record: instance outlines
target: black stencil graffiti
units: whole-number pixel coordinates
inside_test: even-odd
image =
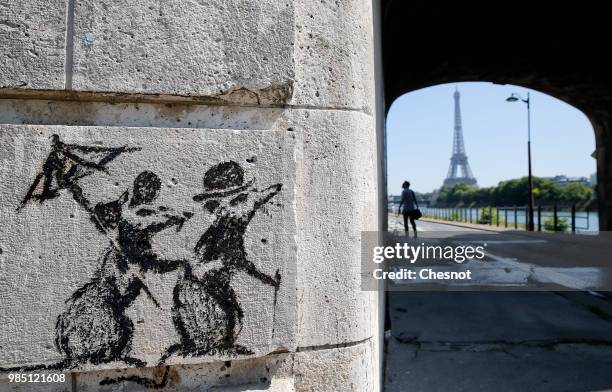
[[[56,328],[56,345],[60,352],[65,355],[64,367],[71,367],[89,362],[94,365],[119,360],[138,366],[144,366],[144,362],[128,356],[134,327],[132,322],[125,314],[125,310],[136,297],[142,287],[138,287],[138,282],[134,282],[124,293],[120,292],[116,278],[99,274],[92,281],[76,291],[67,302],[69,308],[58,317]]]
[[[233,354],[252,354],[250,350],[235,343],[240,330],[244,313],[230,282],[237,271],[243,271],[264,283],[274,287],[276,304],[276,294],[280,284],[280,275],[278,269],[274,277],[265,274],[258,270],[252,262],[248,260],[244,244],[244,237],[246,229],[256,212],[280,192],[282,185],[278,184],[269,187],[262,191],[250,187],[254,180],[244,183],[244,173],[242,167],[235,162],[229,161],[217,165],[207,171],[204,176],[205,193],[194,196],[195,201],[204,202],[205,208],[216,214],[216,219],[200,238],[194,249],[199,264],[205,264],[217,261],[222,265],[218,268],[209,270],[200,277],[196,277],[191,266],[185,266],[184,275],[174,289],[173,320],[181,339],[181,343],[171,347],[159,363],[164,363],[167,357],[176,352],[182,355]],[[241,208],[250,198],[253,204],[245,209]],[[212,198],[217,203],[211,204]]]
[[[130,207],[134,207],[143,204],[151,204],[159,195],[161,187],[161,181],[156,174],[146,170],[138,175],[134,182],[134,187],[135,189],[134,194],[130,203]]]
[[[67,189],[71,192],[75,200],[87,211],[91,211],[91,207],[83,196],[83,192],[77,181],[98,172],[108,173],[107,165],[121,154],[127,152],[139,151],[141,148],[129,148],[125,146],[114,148],[68,144],[62,142],[57,134],[51,137],[52,142],[51,151],[44,163],[41,172],[37,174],[21,203],[19,209],[23,208],[29,201],[37,201],[41,204],[47,200],[59,197],[61,189]]]
[[[274,289],[274,309],[281,280],[279,269],[272,277],[261,271],[248,259],[244,238],[248,226],[256,214],[282,190],[282,184],[276,184],[259,191],[254,185],[255,179],[246,180],[244,170],[238,163],[231,161],[219,163],[205,172],[203,180],[204,192],[193,197],[206,213],[214,214],[214,221],[203,233],[193,248],[193,260],[169,259],[160,256],[153,250],[152,241],[157,234],[174,227],[178,233],[194,212],[177,212],[171,207],[155,204],[161,192],[163,182],[153,171],[143,171],[136,176],[131,187],[114,200],[93,204],[78,182],[83,178],[98,173],[110,175],[108,165],[122,154],[140,151],[140,148],[83,146],[63,143],[57,135],[52,135],[51,151],[20,204],[18,211],[31,202],[42,203],[60,197],[62,191],[68,193],[89,216],[98,231],[110,241],[100,258],[97,269],[92,279],[74,292],[66,302],[66,310],[57,317],[55,345],[65,359],[56,363],[7,368],[0,367],[0,371],[76,368],[88,363],[95,365],[117,361],[136,367],[146,366],[145,362],[131,355],[134,324],[125,312],[142,293],[159,308],[159,304],[142,279],[143,273],[164,274],[180,270],[180,276],[173,292],[172,319],[181,342],[169,347],[158,363],[163,364],[171,355],[190,356],[252,354],[251,350],[235,343],[242,329],[244,311],[232,286],[233,277],[238,272],[245,273]],[[168,369],[160,381],[132,376],[126,378],[104,379],[105,384],[133,380],[152,389],[166,385]]]
[[[93,280],[73,294],[67,303],[69,308],[58,319],[56,327],[57,331],[56,345],[71,366],[87,363],[97,364],[120,360],[136,366],[144,366],[145,362],[129,356],[134,328],[132,321],[125,315],[125,311],[143,291],[155,305],[160,306],[139,276],[139,272],[152,270],[156,272],[169,272],[175,270],[184,264],[185,260],[169,260],[163,259],[153,252],[151,241],[155,234],[174,226],[179,230],[190,214],[181,216],[162,213],[162,219],[146,225],[131,222],[123,216],[123,209],[129,197],[128,190],[117,200],[106,203],[98,203],[93,209],[96,219],[105,233],[109,236],[110,245],[104,254],[99,271]],[[133,185],[133,195],[127,208],[134,208],[140,205],[153,203],[159,194],[161,182],[155,173],[146,171],[138,175]]]

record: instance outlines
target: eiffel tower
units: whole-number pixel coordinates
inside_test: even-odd
[[[460,183],[464,183],[470,185],[476,185],[477,181],[472,174],[465,151],[460,108],[460,92],[456,89],[453,96],[454,97],[455,111],[453,143],[453,153],[450,159],[450,164],[447,176],[444,182],[444,186],[451,186]]]

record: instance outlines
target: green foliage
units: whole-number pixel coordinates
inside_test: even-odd
[[[432,197],[433,192],[429,192],[425,193],[415,192],[416,197],[418,202],[424,204],[429,204],[430,201]]]
[[[554,225],[554,220],[552,216],[548,216],[543,222],[543,226],[546,231],[553,231],[564,232],[569,230],[570,226],[567,219],[565,218],[558,218],[557,222],[557,226],[556,231]]]
[[[480,209],[478,222],[476,223],[483,224],[491,224],[493,219],[493,212],[483,208],[484,209]]]
[[[461,219],[461,217],[458,211],[453,211],[450,215],[449,220],[452,221],[460,221]]]
[[[528,198],[528,182],[527,177],[500,182],[496,187],[480,188],[463,184],[442,187],[438,192],[435,206],[460,206],[489,205],[506,206],[525,205]],[[570,204],[587,202],[593,198],[593,188],[585,185],[576,183],[560,186],[551,180],[542,178],[534,177],[533,181],[535,204]]]

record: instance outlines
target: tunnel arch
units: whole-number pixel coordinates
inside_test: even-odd
[[[386,114],[395,99],[406,93],[427,87],[451,82],[478,81],[518,85],[551,95],[581,110],[589,119],[595,132],[600,230],[612,230],[612,60],[601,52],[608,46],[604,6],[577,7],[571,4],[554,6],[522,2],[513,2],[501,7],[497,4],[485,5],[481,4],[408,2],[400,0],[381,0],[382,22],[382,53]]]

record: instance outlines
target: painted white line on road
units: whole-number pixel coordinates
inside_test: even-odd
[[[599,268],[593,267],[576,267],[570,268],[548,267],[541,267],[533,264],[520,262],[513,258],[505,258],[487,252],[487,256],[494,260],[503,264],[508,268],[515,269],[529,273],[531,279],[543,283],[552,283],[560,285],[570,289],[583,290],[587,291],[597,286],[601,279],[602,272]]]
[[[505,288],[510,287],[533,287],[534,289],[543,288],[537,284],[554,284],[570,290],[576,290],[587,291],[602,285],[601,279],[604,273],[601,268],[589,267],[560,268],[556,267],[541,267],[533,264],[521,262],[514,258],[503,257],[485,252],[490,261],[485,261],[475,269],[468,264],[455,265],[451,266],[446,265],[433,267],[436,272],[455,271],[460,272],[472,269],[472,281],[448,281],[443,284],[449,287],[466,287],[473,286],[477,287],[484,286]],[[419,286],[433,284],[428,280],[409,280],[393,279],[394,283],[400,285],[412,285]],[[397,271],[396,266],[392,270]]]

